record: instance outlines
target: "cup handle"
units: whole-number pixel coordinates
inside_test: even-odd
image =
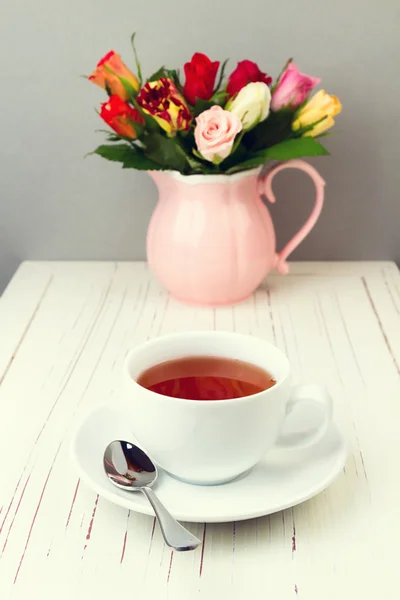
[[[258,180],[258,191],[260,195],[264,195],[271,203],[275,203],[276,199],[272,189],[272,180],[277,173],[287,168],[297,168],[309,175],[315,184],[316,192],[315,204],[310,216],[305,223],[294,236],[275,257],[274,267],[282,274],[287,274],[289,269],[286,259],[303,240],[315,225],[320,215],[323,206],[325,182],[317,170],[305,161],[298,159],[294,159],[276,164],[263,176]]]
[[[313,402],[314,406],[319,405],[323,412],[323,417],[322,421],[317,427],[304,432],[294,433],[284,433],[277,439],[277,446],[289,449],[299,449],[308,447],[314,445],[324,437],[332,420],[333,406],[332,398],[326,390],[321,386],[313,384],[295,386],[292,390],[291,395],[286,407],[285,423],[287,418],[297,406],[303,403]]]

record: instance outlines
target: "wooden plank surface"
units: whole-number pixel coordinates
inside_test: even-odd
[[[232,308],[206,309],[186,307],[169,298],[142,263],[89,263],[29,262],[22,265],[0,301],[0,450],[1,462],[0,503],[0,600],[31,598],[41,600],[129,598],[171,600],[255,598],[277,600],[399,599],[398,542],[400,531],[400,433],[400,276],[394,263],[292,263],[289,277],[270,276],[251,300]],[[121,367],[129,349],[146,339],[173,331],[215,328],[256,334],[283,349],[292,362],[295,381],[314,381],[326,385],[334,397],[335,417],[349,440],[350,455],[343,473],[328,490],[308,502],[278,514],[246,522],[217,525],[190,525],[193,532],[204,540],[203,547],[192,553],[174,554],[164,544],[152,518],[126,511],[103,500],[80,482],[69,460],[69,443],[73,425],[82,412],[111,400],[121,392]]]

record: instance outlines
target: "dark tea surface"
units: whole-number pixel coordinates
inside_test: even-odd
[[[205,401],[210,400],[224,400],[238,398],[253,395],[272,387],[276,382],[272,376],[265,370],[252,364],[238,360],[226,358],[209,356],[190,356],[163,362],[148,369],[141,374],[137,381],[140,385],[156,393],[171,397],[184,399]]]

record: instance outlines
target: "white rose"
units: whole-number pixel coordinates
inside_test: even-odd
[[[248,131],[267,118],[270,110],[271,94],[269,87],[264,82],[256,82],[248,84],[242,88],[233,100],[228,101],[225,109],[237,115],[241,120],[244,131]]]

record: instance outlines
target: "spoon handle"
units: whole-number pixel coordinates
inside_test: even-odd
[[[201,541],[184,528],[168,511],[161,502],[153,491],[153,490],[148,487],[141,488],[141,490],[147,498],[153,508],[158,520],[166,544],[177,551],[184,551],[193,550],[202,543]]]

